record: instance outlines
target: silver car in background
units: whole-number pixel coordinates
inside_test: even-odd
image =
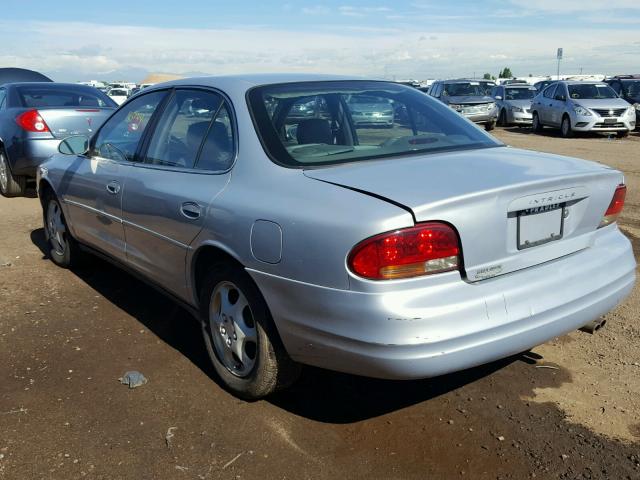
[[[437,81],[433,83],[427,94],[436,98],[471,121],[475,123],[484,125],[486,131],[490,131],[495,127],[498,111],[496,107],[495,101],[489,94],[492,87],[493,83],[488,81],[470,80],[461,79],[459,80],[453,80]]]
[[[199,319],[210,359],[223,384],[241,398],[258,399],[294,382],[301,363],[380,379],[418,379],[457,371],[517,353],[586,324],[609,311],[631,291],[635,278],[635,262],[630,242],[615,225],[627,192],[621,172],[592,162],[508,148],[441,103],[415,89],[394,83],[312,75],[262,75],[187,79],[150,87],[129,100],[89,139],[77,135],[60,143],[61,153],[40,166],[38,184],[51,260],[67,268],[85,251],[97,253],[170,293]],[[356,125],[350,107],[353,96],[384,98],[405,111],[411,122],[384,129]],[[319,97],[323,115],[301,118],[292,108],[308,97]],[[208,113],[190,116],[186,103]]]
[[[532,100],[532,127],[534,131],[540,132],[544,126],[560,128],[561,135],[565,138],[569,138],[576,132],[610,132],[615,133],[620,137],[626,137],[636,126],[636,111],[634,107],[619,97],[613,89],[605,83],[599,82],[569,81],[559,81],[548,86]]]
[[[12,197],[24,195],[28,179],[35,179],[37,167],[48,158],[58,152],[58,145],[61,139],[72,135],[93,133],[116,108],[116,104],[103,93],[92,87],[82,85],[47,82],[34,82],[30,83],[10,83],[0,86],[0,193],[5,196]]]
[[[537,92],[535,87],[526,85],[514,84],[516,85],[505,85],[497,86],[492,89],[491,96],[496,100],[496,104],[499,112],[498,117],[497,124],[503,126],[515,125],[520,126],[526,126],[531,125],[532,120],[531,109],[531,102]]]
[[[351,112],[352,119],[356,126],[375,126],[392,127],[394,123],[394,109],[393,102],[387,98],[372,96],[367,97],[360,95],[355,95],[346,100]]]

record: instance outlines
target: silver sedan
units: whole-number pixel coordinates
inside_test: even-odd
[[[626,192],[622,173],[588,161],[508,148],[446,106],[412,88],[394,83],[321,76],[268,75],[188,79],[150,87],[128,101],[90,138],[74,136],[60,143],[60,154],[39,167],[38,184],[51,260],[66,268],[86,252],[98,253],[160,287],[188,308],[201,323],[203,337],[216,372],[232,393],[247,399],[260,398],[294,382],[302,364],[380,378],[417,379],[460,370],[517,353],[600,318],[630,292],[635,280],[635,262],[630,243],[616,225]],[[355,123],[350,108],[357,96],[381,99],[411,119],[384,130]],[[313,100],[320,106],[307,118],[293,111],[293,106]],[[199,109],[197,117],[185,105]]]
[[[550,85],[537,95],[532,101],[532,127],[535,132],[541,132],[544,126],[559,127],[561,135],[565,138],[569,138],[577,132],[607,132],[616,133],[618,137],[626,137],[636,126],[636,111],[635,107],[619,97],[613,89],[605,83],[573,81],[561,81]]]
[[[536,93],[535,87],[526,85],[501,85],[492,89],[492,96],[495,98],[498,109],[498,125],[505,126],[513,125],[522,126],[531,125],[532,120],[531,107],[531,100],[535,97]]]

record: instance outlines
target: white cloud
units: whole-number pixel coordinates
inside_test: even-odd
[[[604,11],[609,12],[624,9],[640,10],[640,2],[636,0],[559,0],[510,0],[511,3],[527,10],[535,11],[540,13],[545,12],[575,12],[598,11]]]
[[[349,6],[340,6],[338,9],[341,15],[355,17],[363,17],[368,15],[386,13],[393,11],[387,7],[379,7],[365,6],[361,7]]]
[[[640,71],[636,28],[632,26],[600,30],[585,43],[583,28],[547,30],[532,41],[531,31],[451,31],[420,29],[369,28],[359,24],[348,26],[317,26],[301,31],[249,27],[229,29],[201,29],[118,26],[98,24],[51,22],[0,22],[0,44],[11,44],[12,48],[0,54],[0,65],[30,68],[48,73],[55,72],[54,78],[62,80],[109,79],[112,71],[154,71],[178,73],[201,72],[220,74],[263,72],[313,72],[377,76],[427,78],[470,75],[474,72],[495,72],[507,65],[517,74],[547,74],[555,71],[555,53],[558,46],[565,48],[564,71],[584,69],[585,73],[614,73],[626,71]]]
[[[314,5],[316,6],[305,7],[301,9],[302,14],[313,15],[325,15],[330,13],[331,11],[328,7],[320,5]]]

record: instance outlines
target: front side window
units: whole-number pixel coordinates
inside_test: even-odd
[[[563,85],[558,85],[555,92],[554,97],[555,100],[559,100],[562,101],[566,100],[566,87]]]
[[[248,99],[255,126],[265,149],[272,159],[281,164],[294,167],[318,166],[440,151],[501,146],[502,144],[472,125],[449,108],[413,88],[389,82],[351,81],[307,82],[257,87],[249,92]],[[314,114],[302,117],[297,107],[310,99],[314,97]]]
[[[618,98],[615,92],[609,85],[602,83],[604,84],[573,84],[568,86],[569,96],[573,99],[605,99]]]
[[[0,88],[0,109],[3,109],[5,105],[6,101],[6,91],[4,88]]]
[[[141,139],[153,114],[165,96],[167,92],[163,90],[154,92],[138,97],[116,112],[102,127],[95,138],[92,150],[94,155],[118,161],[133,161]]]

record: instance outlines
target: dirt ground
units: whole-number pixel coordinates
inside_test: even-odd
[[[0,198],[0,479],[14,479],[420,479],[461,478],[484,479],[531,478],[640,479],[640,359],[639,290],[607,317],[607,326],[596,335],[575,332],[537,348],[530,353],[460,373],[423,381],[395,382],[366,379],[309,368],[294,388],[268,400],[245,404],[218,387],[196,325],[184,311],[136,279],[97,259],[83,270],[67,271],[56,267],[42,254],[43,236],[38,200]],[[629,191],[621,226],[640,253],[640,134],[621,140],[595,136],[565,140],[550,132],[542,136],[518,129],[497,129],[494,134],[509,145],[588,158],[624,170]],[[117,381],[127,370],[141,370],[150,382],[132,391]]]

